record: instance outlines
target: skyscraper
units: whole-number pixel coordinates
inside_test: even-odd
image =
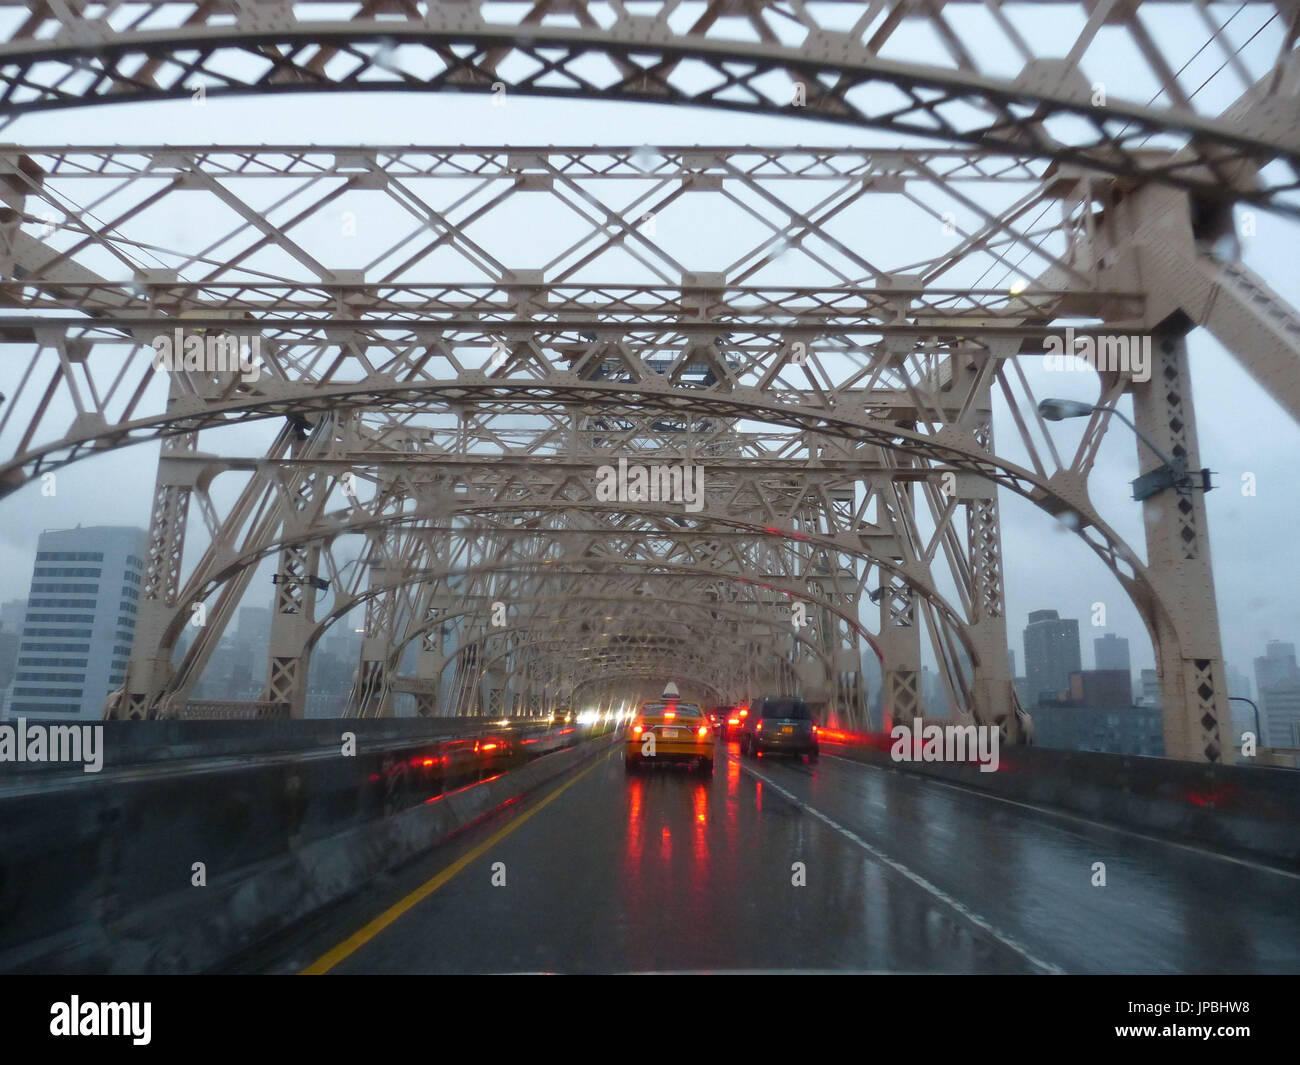
[[[1300,678],[1282,681],[1261,693],[1261,724],[1264,735],[1261,740],[1265,746],[1272,748],[1300,748]]]
[[[1227,680],[1229,695],[1236,697],[1253,698],[1250,679],[1232,664],[1225,662],[1225,672]]]
[[[1291,747],[1300,745],[1300,672],[1297,668],[1295,644],[1271,640],[1267,645],[1265,655],[1254,660],[1263,735],[1260,740],[1268,747]]]
[[[45,532],[39,539],[8,715],[12,716],[94,719],[101,717],[105,696],[123,683],[135,627],[147,546],[147,533],[136,528],[102,526]]]
[[[1108,633],[1094,640],[1095,670],[1107,671],[1122,670],[1131,674],[1129,641],[1114,634]]]
[[[16,633],[21,631],[27,606],[26,600],[20,599],[13,599],[0,604],[0,629]]]
[[[1030,611],[1029,622],[1023,633],[1026,678],[1029,693],[1035,705],[1043,697],[1053,700],[1068,689],[1070,673],[1081,670],[1081,660],[1078,623],[1077,619],[1060,619],[1056,610]]]
[[[1143,706],[1158,708],[1162,706],[1162,699],[1160,681],[1156,669],[1142,669],[1140,677]]]
[[[1261,696],[1266,688],[1272,687],[1281,682],[1295,679],[1298,675],[1295,644],[1278,641],[1269,641],[1264,656],[1255,658],[1254,663],[1256,686]]]
[[[264,653],[270,638],[271,624],[271,608],[252,606],[239,608],[238,623],[235,635],[236,640],[247,644]]]

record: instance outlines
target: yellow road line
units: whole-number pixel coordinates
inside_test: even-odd
[[[368,923],[355,933],[331,949],[302,971],[299,975],[314,975],[326,973],[359,949],[417,904],[435,892],[499,842],[515,831],[535,815],[604,762],[606,758],[599,758],[593,764],[557,789],[531,809],[517,817],[497,832]]]

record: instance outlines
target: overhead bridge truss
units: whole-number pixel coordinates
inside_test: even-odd
[[[630,11],[620,3],[144,3],[1,3],[0,118],[89,103],[246,93],[422,89],[689,103],[855,124],[914,138],[901,148],[173,146],[0,148],[0,344],[11,367],[0,412],[0,494],[24,493],[78,461],[150,441],[160,445],[146,578],[128,678],[105,712],[135,718],[234,712],[191,694],[242,601],[269,593],[273,614],[265,687],[248,716],[303,715],[313,649],[339,619],[363,611],[364,638],[347,711],[356,715],[551,712],[582,696],[610,706],[618,690],[654,695],[674,676],[699,697],[728,703],[766,690],[803,694],[839,724],[872,725],[861,655],[881,659],[885,720],[926,712],[920,681],[924,639],[958,714],[1023,741],[1032,730],[1009,674],[998,496],[1015,493],[1072,529],[1133,601],[1156,645],[1170,755],[1219,761],[1231,748],[1203,500],[1192,492],[1147,501],[1145,550],[1123,542],[1092,502],[1089,479],[1115,403],[1129,396],[1138,428],[1193,469],[1199,462],[1184,336],[1204,325],[1295,416],[1300,329],[1293,311],[1235,258],[1234,205],[1297,213],[1297,6],[1246,2],[1231,19],[1213,5],[930,3],[668,3]],[[1096,374],[1096,411],[1068,447],[1039,416],[1033,371],[1067,324],[1077,337],[1148,337],[1156,356],[1149,381],[1120,366]],[[1203,41],[1175,64],[1152,27],[1176,7],[1198,21]],[[965,45],[963,28],[979,25],[1006,43],[996,63]],[[626,469],[644,468],[665,493],[629,495]],[[1118,48],[1132,59],[1101,80],[1088,73]],[[1045,11],[1061,16],[1049,51],[1034,27]],[[911,58],[917,32],[938,43],[926,66]],[[254,350],[257,368],[210,358]],[[180,357],[192,337],[208,362]],[[277,583],[254,590],[270,559]],[[200,521],[206,547],[186,553]]]

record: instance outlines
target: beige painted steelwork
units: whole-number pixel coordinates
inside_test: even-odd
[[[161,439],[147,574],[133,659],[110,716],[302,715],[311,653],[330,624],[359,607],[367,619],[350,712],[388,715],[408,696],[420,714],[553,712],[581,693],[605,709],[676,678],[698,695],[731,702],[762,690],[799,691],[849,727],[867,722],[860,653],[882,658],[887,718],[923,711],[919,678],[924,627],[956,710],[1022,741],[1029,730],[1009,677],[998,489],[1018,494],[1068,523],[1111,570],[1148,625],[1163,681],[1168,754],[1217,761],[1231,751],[1202,498],[1172,489],[1147,501],[1146,559],[1116,535],[1089,499],[1089,476],[1110,417],[1093,414],[1074,453],[1059,453],[1023,369],[1068,322],[1079,335],[1151,335],[1160,356],[1150,383],[1122,370],[1098,374],[1101,408],[1131,394],[1138,427],[1194,468],[1200,463],[1182,334],[1203,324],[1294,414],[1300,411],[1297,316],[1230,254],[1233,204],[1297,214],[1297,11],[1291,4],[1246,3],[1242,16],[1274,51],[1261,62],[1197,4],[1218,98],[1237,101],[1217,114],[1155,43],[1144,18],[1170,4],[1097,2],[1063,40],[1048,41],[1019,21],[1053,3],[668,3],[642,17],[615,3],[298,5],[237,2],[138,4],[148,19],[75,3],[36,6],[0,47],[0,117],[91,102],[243,92],[436,88],[700,104],[844,122],[964,144],[953,149],[277,147],[0,148],[0,332],[29,355],[0,412],[0,490],[8,494],[85,456]],[[189,696],[264,559],[276,559],[273,622],[262,698],[239,708]],[[260,371],[153,368],[151,344],[176,328],[205,337],[257,337]],[[700,506],[601,497],[600,469],[619,464],[704,469]],[[904,209],[945,235],[938,252],[870,246],[862,219]],[[1013,74],[974,53],[954,27],[978,14],[1010,43]],[[1115,85],[1090,85],[1081,70],[1119,35],[1139,58]],[[230,428],[270,420],[278,426],[265,453],[239,456]],[[726,248],[702,244],[691,222],[717,211],[733,217]],[[939,42],[942,60],[923,66],[897,50],[920,28]],[[372,227],[364,255],[350,255],[337,221]],[[992,434],[996,411],[1012,413],[1012,451]],[[183,544],[198,519],[209,546],[188,560]],[[198,603],[207,621],[183,651],[180,639]]]

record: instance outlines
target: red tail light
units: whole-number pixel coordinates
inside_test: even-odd
[[[644,726],[640,721],[634,724],[632,729],[633,733],[639,735],[644,731]]]
[[[756,727],[756,731],[761,731],[763,727],[763,721],[760,719],[757,723]]]
[[[739,718],[728,718],[728,725],[736,725],[740,723]]]
[[[742,718],[746,717],[748,713],[747,709],[741,709],[738,716]]]
[[[709,734],[709,730],[706,726],[701,726],[697,731],[697,736],[702,738],[707,736]]]
[[[667,720],[671,720],[675,719],[676,715],[675,711],[668,711],[664,713],[664,718]]]

